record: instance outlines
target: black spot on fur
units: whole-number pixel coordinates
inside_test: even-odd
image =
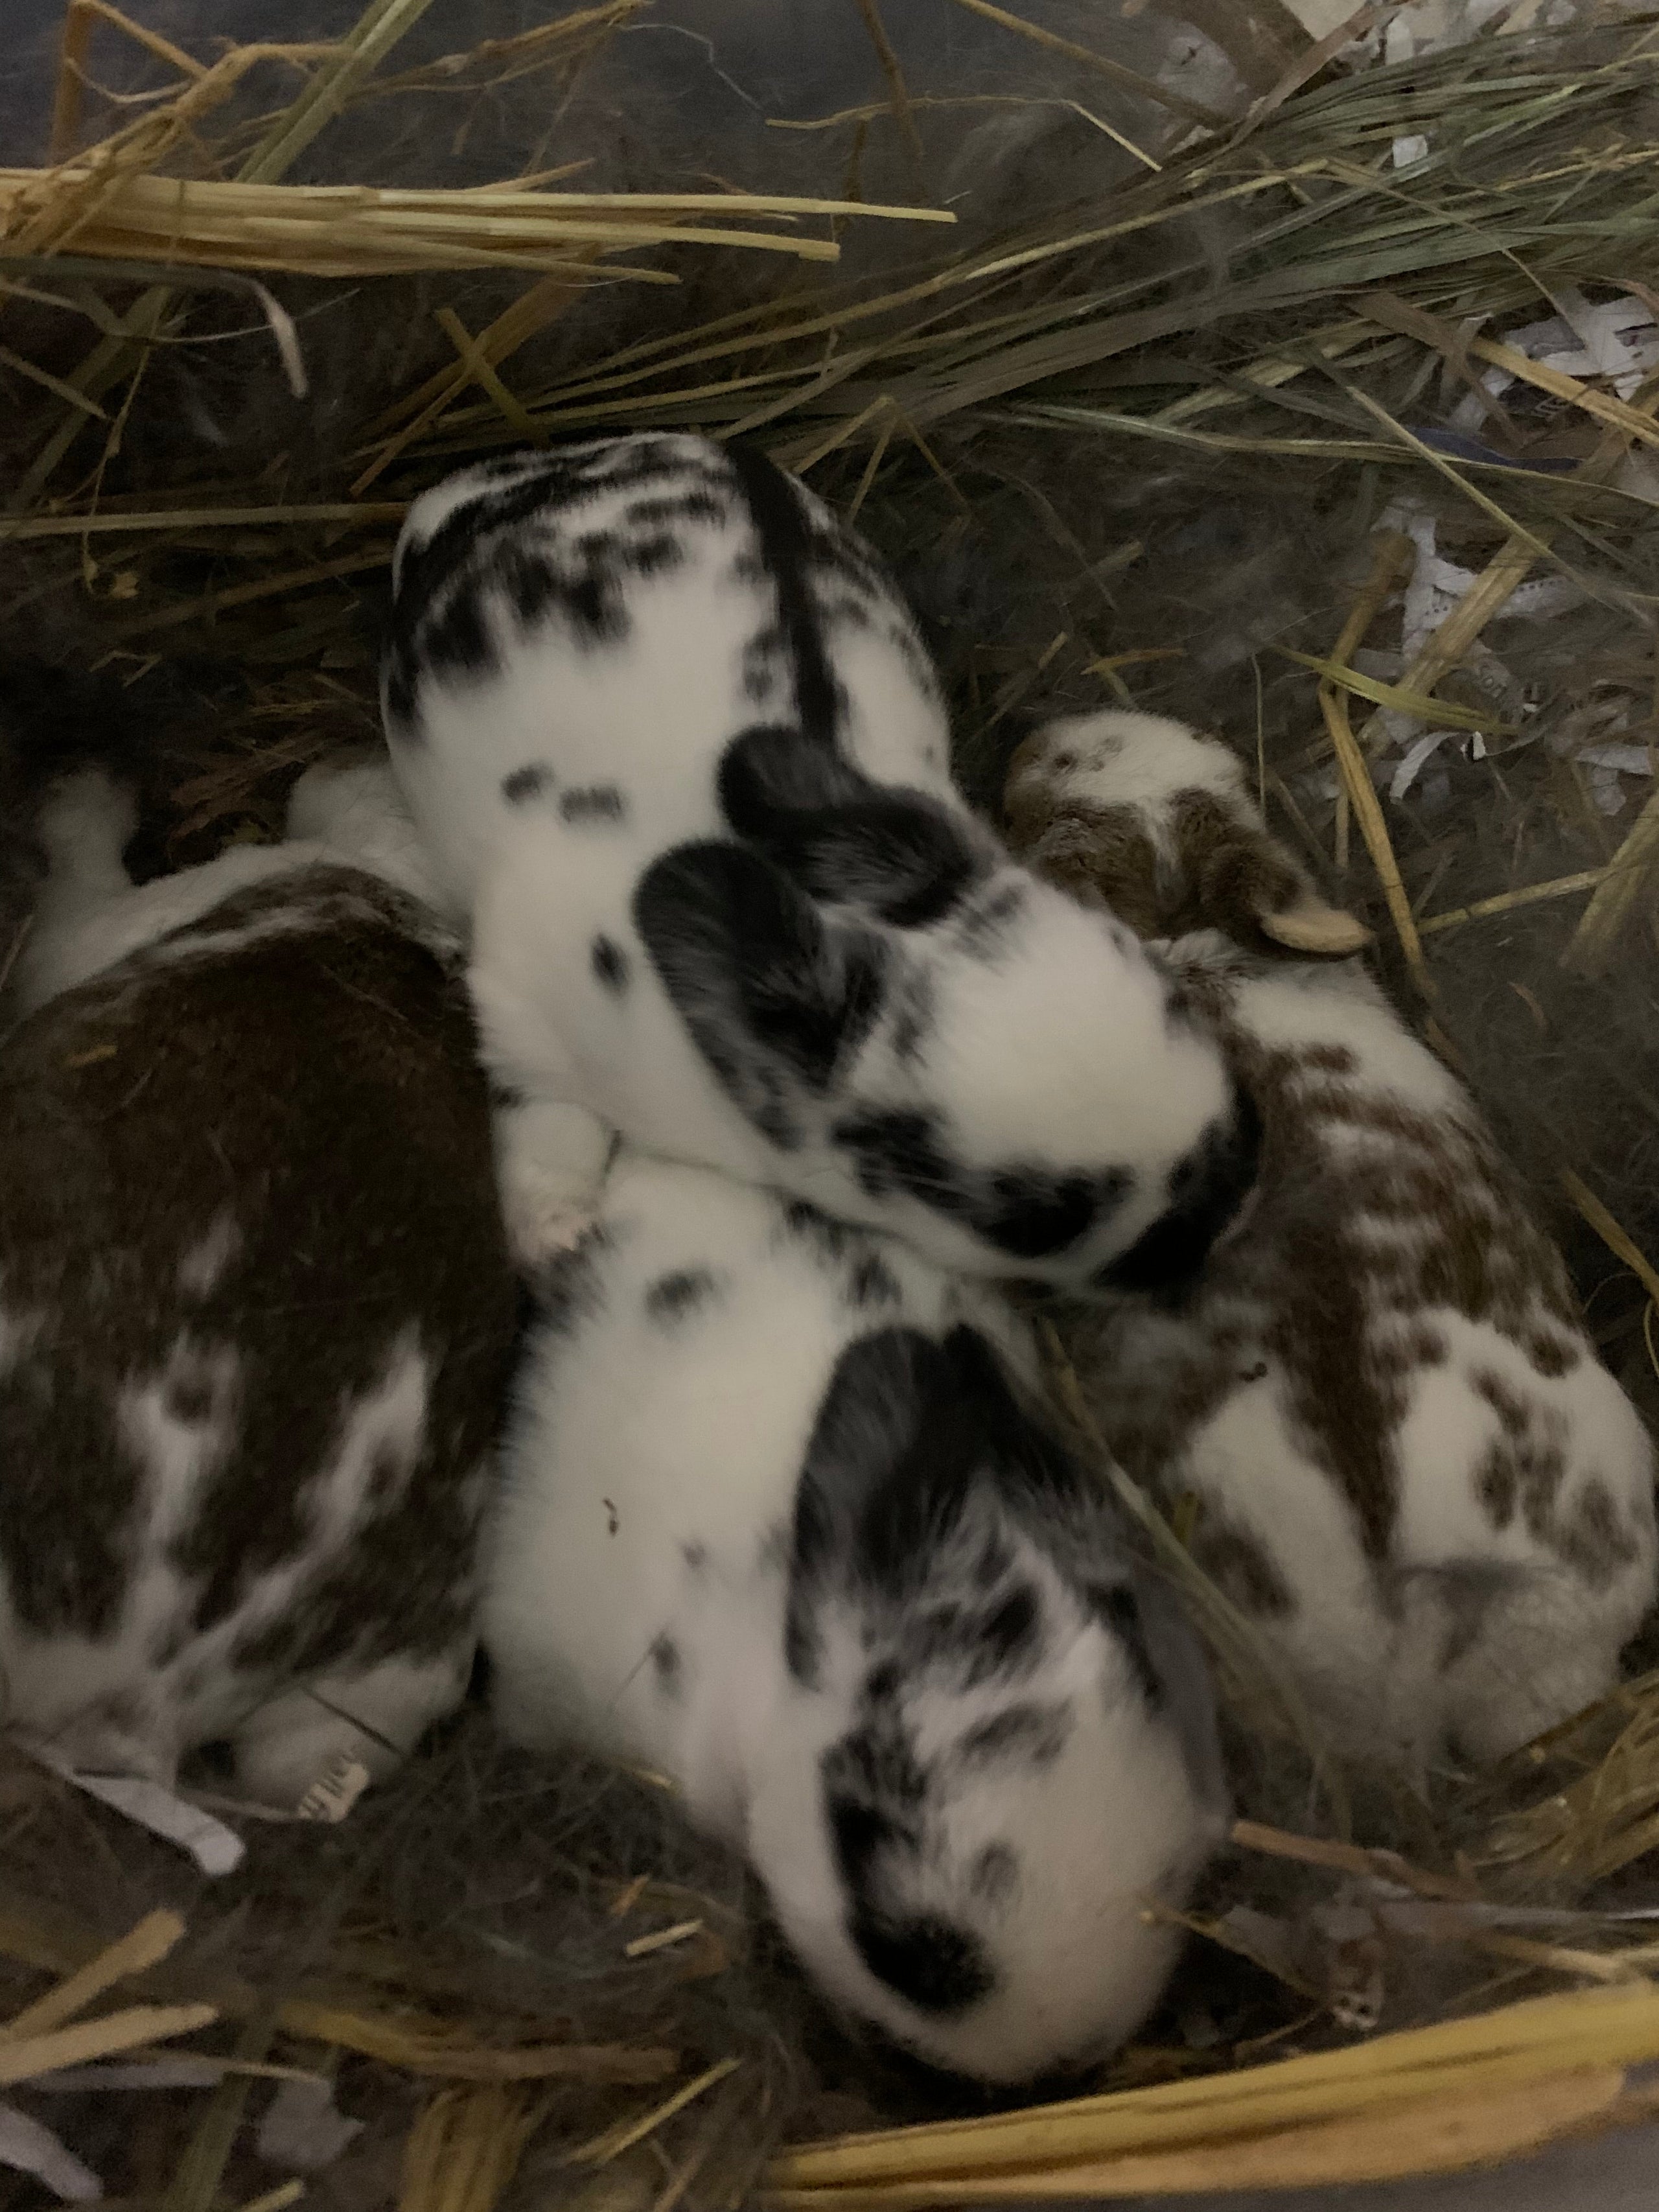
[[[812,560],[812,533],[803,503],[803,490],[762,453],[738,441],[726,447],[727,458],[753,521],[764,567],[771,577],[776,595],[778,620],[791,667],[795,718],[808,738],[827,745],[832,741],[842,711],[841,688],[834,677],[810,580]]]
[[[855,1263],[848,1284],[848,1302],[857,1310],[866,1310],[876,1306],[890,1306],[900,1304],[902,1295],[897,1279],[882,1256],[872,1250],[863,1255]]]
[[[528,763],[502,778],[501,787],[502,796],[509,804],[519,805],[539,796],[550,787],[554,781],[553,770],[546,763]]]
[[[172,1418],[185,1425],[197,1425],[205,1422],[214,1409],[216,1396],[211,1380],[201,1375],[174,1377],[167,1390],[167,1409]]]
[[[782,1208],[783,1224],[789,1235],[811,1245],[817,1257],[828,1265],[839,1266],[843,1262],[860,1232],[802,1200],[791,1200]]]
[[[593,938],[590,956],[592,970],[597,979],[608,991],[619,995],[626,989],[629,978],[629,963],[624,952],[609,936],[600,933]]]
[[[660,438],[638,436],[578,444],[505,467],[481,467],[477,488],[422,542],[404,544],[400,557],[385,667],[386,707],[394,724],[409,725],[421,676],[476,677],[493,672],[498,657],[489,611],[493,602],[523,630],[559,618],[579,647],[593,647],[623,639],[629,627],[624,592],[629,581],[664,573],[684,557],[684,541],[666,525],[704,520],[725,511],[714,489],[724,478],[723,462],[693,455]],[[599,495],[673,483],[672,496],[633,501],[617,526],[580,533],[559,526]]]
[[[621,790],[614,784],[568,789],[561,794],[557,805],[562,818],[568,824],[595,823],[622,823],[628,815],[628,804]]]
[[[969,1730],[956,1746],[955,1759],[963,1765],[981,1765],[1004,1762],[1038,1766],[1049,1765],[1059,1756],[1071,1731],[1071,1716],[1064,1705],[1024,1703],[1007,1707]]]
[[[1018,1585],[984,1620],[978,1635],[990,1672],[999,1674],[1018,1671],[1030,1664],[1041,1647],[1042,1616],[1036,1592],[1027,1584]]]
[[[1089,1593],[1091,1608],[1124,1652],[1133,1674],[1147,1704],[1155,1709],[1163,1705],[1164,1687],[1152,1660],[1140,1606],[1134,1590],[1125,1583],[1098,1586]]]
[[[915,1065],[932,1033],[936,1018],[935,991],[933,976],[927,969],[918,968],[903,975],[896,988],[891,1043],[896,1058],[907,1066]]]
[[[994,1843],[983,1848],[975,1859],[970,1876],[970,1887],[975,1898],[994,1906],[1006,1902],[1018,1884],[1018,1857],[1012,1845]]]
[[[1012,877],[963,912],[959,925],[959,941],[964,953],[977,960],[988,963],[999,958],[1028,902],[1028,886],[1019,877]]]
[[[862,1042],[878,1012],[883,983],[883,953],[878,940],[848,927],[829,924],[776,868],[738,846],[710,841],[681,846],[651,864],[635,894],[635,921],[661,981],[705,1060],[742,1112],[775,1143],[787,1148],[800,1141],[787,1096],[790,1080],[822,1095],[842,1062]]]
[[[681,1557],[687,1571],[694,1576],[699,1576],[706,1571],[708,1558],[707,1547],[700,1542],[694,1541],[682,1544]]]
[[[719,498],[703,490],[675,495],[659,495],[634,501],[624,512],[627,523],[636,527],[690,521],[718,523],[726,519],[727,505]]]
[[[571,1249],[553,1254],[540,1263],[534,1276],[533,1293],[538,1322],[550,1334],[562,1336],[601,1311],[597,1261],[610,1247],[609,1233],[600,1226],[587,1231]]]
[[[509,569],[514,559],[511,532],[548,504],[558,465],[550,459],[549,464],[485,487],[449,513],[424,541],[404,544],[399,559],[385,672],[386,705],[394,722],[409,724],[419,678],[429,672],[448,678],[474,677],[493,671],[497,655],[484,611],[487,595],[506,580],[511,596],[522,599],[525,584],[501,576],[496,551],[502,547]]]
[[[1237,1085],[1231,1117],[1212,1124],[1170,1178],[1169,1206],[1127,1250],[1095,1276],[1096,1288],[1138,1292],[1178,1300],[1197,1275],[1217,1238],[1234,1218],[1255,1181],[1261,1140],[1261,1115],[1249,1091]]]
[[[934,1915],[918,1915],[899,1919],[855,1909],[848,1926],[855,1947],[872,1974],[921,2011],[939,2018],[962,2014],[994,1991],[997,1978],[983,1945],[970,1929]]]
[[[647,1316],[659,1326],[671,1326],[686,1317],[714,1294],[717,1285],[715,1275],[706,1267],[668,1273],[652,1284],[645,1294],[644,1305]]]
[[[1066,1250],[1110,1216],[1127,1194],[1132,1181],[1126,1170],[1062,1176],[1034,1166],[1014,1164],[998,1171],[969,1171],[950,1158],[942,1146],[938,1115],[917,1109],[873,1109],[845,1116],[831,1133],[853,1157],[859,1182],[872,1197],[902,1191],[933,1210],[959,1221],[994,1248],[1020,1260],[1043,1257]]]
[[[665,1633],[658,1635],[650,1647],[650,1658],[658,1688],[665,1696],[676,1697],[679,1692],[683,1662],[678,1646]]]

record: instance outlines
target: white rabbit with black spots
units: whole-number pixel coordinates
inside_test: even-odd
[[[952,787],[939,685],[907,612],[867,547],[803,486],[755,453],[696,436],[656,433],[600,439],[465,470],[415,501],[398,543],[383,699],[392,758],[447,895],[473,927],[472,988],[491,1076],[512,1092],[586,1107],[640,1148],[787,1189],[836,1215],[903,1236],[944,1266],[1051,1281],[1149,1285],[1188,1274],[1237,1213],[1253,1175],[1255,1127],[1214,1047],[1133,934],[1108,915],[1085,914],[1010,857]]]
[[[1177,1903],[1223,1830],[1223,1795],[1203,1659],[1169,1598],[1134,1565],[1097,1478],[1072,1461],[1027,1406],[1032,1348],[1006,1304],[984,1286],[943,1274],[900,1243],[830,1220],[799,1201],[623,1151],[584,1240],[547,1267],[505,1437],[483,1615],[498,1718],[515,1739],[546,1749],[575,1739],[672,1780],[694,1820],[745,1850],[801,1963],[836,2007],[939,2066],[999,2081],[1097,2057],[1135,2027],[1158,1996],[1177,1948],[1169,1925],[1142,1921],[1148,1896]]]
[[[1480,1762],[1503,1754],[1613,1687],[1620,1651],[1655,1598],[1654,1452],[1640,1420],[1588,1338],[1559,1255],[1532,1220],[1513,1175],[1469,1096],[1427,1047],[1411,1036],[1356,958],[1307,958],[1309,950],[1350,955],[1365,933],[1319,901],[1302,869],[1265,830],[1240,764],[1225,746],[1155,717],[1112,712],[1053,723],[1028,738],[1013,761],[1005,793],[1012,834],[1032,862],[1083,897],[1109,902],[1151,937],[1171,936],[1170,964],[1218,1026],[1264,1119],[1263,1164],[1247,1233],[1217,1250],[1191,1295],[1156,1310],[1127,1304],[1073,1316],[1069,1346],[1106,1438],[1132,1473],[1175,1502],[1195,1499],[1194,1554],[1278,1646],[1340,1747],[1427,1764],[1449,1752]]]

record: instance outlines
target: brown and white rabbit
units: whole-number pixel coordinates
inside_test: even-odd
[[[94,774],[60,787],[40,824],[52,865],[27,952],[28,1012],[0,1044],[0,1724],[88,1767],[168,1779],[192,1747],[227,1741],[251,1795],[290,1806],[341,1751],[380,1772],[463,1694],[474,1645],[475,1542],[515,1330],[515,1293],[494,1189],[489,1104],[455,945],[423,905],[350,858],[349,779],[312,778],[295,808],[339,838],[238,854],[135,890],[119,866],[128,813],[111,786]]]
[[[1273,1641],[1344,1748],[1428,1760],[1447,1749],[1479,1761],[1499,1755],[1610,1689],[1626,1641],[1655,1597],[1654,1454],[1648,1434],[1586,1336],[1560,1257],[1530,1218],[1517,1183],[1469,1096],[1427,1048],[1411,1036],[1356,958],[1306,958],[1282,946],[1351,952],[1364,933],[1319,902],[1299,866],[1265,830],[1240,764],[1224,744],[1153,716],[1111,712],[1051,724],[1026,738],[1012,763],[1005,796],[1012,838],[1032,865],[1156,939],[1222,1034],[1264,1117],[1263,1168],[1252,1211],[1185,1297],[1073,1316],[1069,1346],[1107,1439],[1133,1474],[1172,1504],[1185,1493],[1197,1500],[1194,1555]]]

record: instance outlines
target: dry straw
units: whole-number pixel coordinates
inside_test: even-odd
[[[1626,2095],[1626,2069],[1659,2057],[1659,1990],[1645,1981],[1526,2001],[1483,2015],[1378,2038],[1352,2048],[1139,2092],[1126,2092],[988,2119],[860,2136],[805,2148],[774,2161],[765,2201],[774,2212],[904,2212],[909,2207],[1343,2184],[1459,2169],[1528,2151],[1587,2126],[1651,2117],[1650,2098]]]
[[[1424,915],[1408,893],[1376,781],[1384,713],[1502,736],[1481,708],[1442,694],[1529,576],[1569,572],[1635,624],[1652,617],[1637,533],[1650,509],[1613,480],[1620,459],[1659,445],[1651,391],[1627,399],[1520,356],[1497,335],[1565,284],[1659,288],[1659,22],[1571,41],[1509,38],[1355,76],[1320,76],[1334,49],[1312,50],[1237,124],[1224,123],[1073,42],[1056,58],[1200,126],[1183,149],[1139,149],[1126,182],[1017,236],[960,248],[946,231],[917,230],[919,262],[896,276],[798,289],[574,362],[544,343],[586,287],[623,278],[659,286],[712,250],[749,269],[834,260],[843,222],[946,217],[836,198],[582,193],[555,170],[460,193],[287,183],[301,155],[360,103],[580,67],[639,5],[617,0],[396,76],[386,65],[428,0],[375,0],[344,40],[192,56],[100,0],[72,0],[48,167],[0,171],[0,301],[66,302],[96,335],[79,361],[24,362],[38,415],[1,538],[118,580],[100,617],[115,654],[235,651],[260,679],[242,756],[202,771],[188,793],[201,821],[222,820],[265,773],[313,757],[313,728],[363,702],[333,672],[353,630],[350,580],[380,566],[408,498],[450,460],[592,428],[688,424],[754,435],[860,509],[912,460],[946,483],[969,440],[1269,466],[1310,483],[1365,464],[1388,488],[1431,487],[1484,532],[1478,578],[1393,683],[1355,665],[1409,558],[1395,538],[1364,548],[1370,574],[1306,665],[1313,759],[1339,771],[1338,858],[1356,823],[1401,953],[1428,1001],[1443,949],[1500,917],[1585,896],[1566,957],[1597,975],[1647,908],[1659,862],[1659,799],[1598,862]],[[1309,1753],[1329,1832],[1302,1840],[1310,1879],[1392,1880],[1427,1911],[1413,1938],[1462,1963],[1430,2008],[1461,2014],[1351,2046],[975,2122],[837,2139],[775,2160],[765,2184],[777,2212],[1313,2185],[1456,2168],[1650,2112],[1625,2069],[1659,2057],[1659,2006],[1644,1952],[1597,1889],[1659,1843],[1659,1678],[1644,1678],[1492,1782],[1442,1806],[1436,1870],[1409,1879],[1348,1843],[1344,1784],[1237,1610],[1199,1577],[1176,1531],[1126,1492],[1239,1681]],[[562,2094],[622,2096],[567,2140],[598,2179],[636,2151],[659,2157],[661,2210],[732,2197],[727,2145],[756,2069],[732,2056],[684,2057],[672,2024],[603,2042],[485,2011],[377,1983],[343,1941],[318,1991],[285,1995],[265,2018],[251,1988],[172,2002],[164,1976],[179,1922],[154,1915],[114,1948],[52,1934],[21,1912],[0,1916],[0,1954],[58,1980],[0,2033],[0,2083],[181,2038],[222,2020],[241,2027],[168,2201],[172,2212],[214,2201],[247,2091],[271,2040],[387,2070],[421,2100],[402,2164],[404,2212],[490,2212]],[[198,292],[278,271],[327,278],[479,269],[526,272],[522,289],[477,329],[446,302],[406,389],[379,399],[333,480],[287,497],[281,454],[262,483],[200,477],[165,494],[119,489],[113,466],[158,346],[190,343]],[[1413,433],[1410,398],[1430,374],[1467,384],[1477,364],[1515,374],[1593,442],[1573,476],[1441,454]],[[97,145],[80,143],[94,37],[136,39],[170,77],[169,90]],[[823,139],[890,125],[914,153],[930,109],[908,91],[872,0],[860,0],[889,89],[888,106],[823,120]],[[698,1903],[679,1900],[661,1932],[616,1948],[715,1976],[727,1960]],[[1659,1276],[1607,1204],[1575,1170],[1570,1196],[1622,1266],[1657,1292]],[[1180,648],[1166,637],[1107,654],[1073,641],[1069,619],[1051,634],[1108,684]],[[1508,1971],[1593,1985],[1474,2013],[1496,1953]],[[238,103],[277,72],[295,88],[279,112],[246,118]],[[966,3],[1008,33],[1011,69],[1031,27],[988,0]],[[1010,670],[986,713],[1006,714],[1032,678]],[[1421,137],[1428,155],[1400,169],[1395,142]],[[202,589],[204,551],[229,580]],[[133,1976],[132,2002],[94,2008]]]

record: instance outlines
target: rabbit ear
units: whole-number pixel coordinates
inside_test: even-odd
[[[1294,951],[1331,957],[1343,957],[1357,953],[1373,940],[1373,932],[1358,918],[1309,894],[1288,908],[1262,915],[1259,924],[1264,934],[1273,941]]]
[[[733,830],[816,898],[862,908],[899,927],[925,927],[949,911],[981,869],[981,857],[941,805],[920,791],[885,789],[872,781],[838,755],[796,728],[762,725],[741,732],[728,744],[719,768],[718,789],[723,812]]]
[[[827,920],[781,872],[763,857],[732,843],[705,839],[677,847],[656,859],[642,876],[634,900],[635,922],[668,995],[713,1073],[750,1118],[777,1142],[793,1126],[787,1097],[792,1081],[822,1097],[841,1061],[858,1048],[878,1012],[884,985],[880,945],[868,933]]]

